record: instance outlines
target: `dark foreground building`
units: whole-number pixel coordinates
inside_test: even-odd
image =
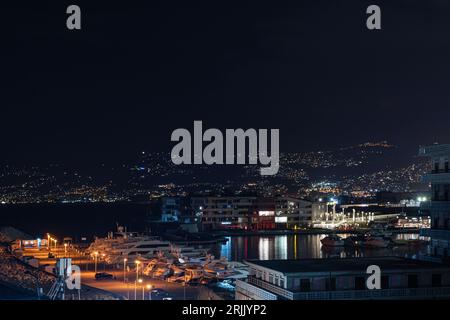
[[[296,260],[272,260],[244,261],[250,268],[250,272],[246,281],[237,280],[235,294],[236,300],[319,300],[362,299],[429,299],[450,298],[450,266],[439,263],[395,257],[377,257],[371,258],[306,259]],[[369,276],[367,269],[371,264],[379,267],[381,271],[381,289],[368,289],[366,283]]]
[[[431,237],[431,246],[430,257],[442,261],[450,261],[450,144],[444,145],[434,145],[421,148],[419,152],[421,156],[430,157],[432,170],[428,174],[423,177],[423,181],[429,183],[431,187],[431,201],[425,205],[431,216],[431,228],[421,230],[422,235]]]

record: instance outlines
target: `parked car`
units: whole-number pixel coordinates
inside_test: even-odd
[[[113,275],[105,272],[99,272],[101,273],[96,273],[95,275],[95,279],[98,280],[109,279],[113,279],[114,277]]]
[[[152,291],[152,295],[168,295],[168,292],[162,289],[158,288],[154,288]]]
[[[153,301],[154,300],[171,300],[173,299],[168,292],[162,289],[156,288],[154,289],[153,289],[151,293]]]

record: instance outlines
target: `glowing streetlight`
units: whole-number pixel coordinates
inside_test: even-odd
[[[135,300],[137,300],[137,285],[139,274],[139,266],[141,262],[139,260],[135,260],[136,267],[136,271],[135,288]]]
[[[138,279],[139,275],[139,266],[141,262],[138,260],[135,261],[136,267],[136,280]]]
[[[102,256],[104,271],[106,271],[106,262],[105,258],[106,254],[103,253]]]
[[[97,272],[97,264],[98,254],[100,254],[96,251],[94,252],[95,264],[95,275]]]
[[[136,279],[135,282],[135,288],[134,292],[135,290],[134,295],[135,296],[134,300],[137,300],[137,286],[138,282],[141,283],[142,283],[143,280],[141,279]]]
[[[138,283],[142,285],[142,300],[145,300],[145,294],[144,290],[145,286],[141,284],[144,282],[143,281],[143,279],[139,279],[138,282],[140,282]]]
[[[126,277],[126,268],[127,258],[124,258],[123,261],[123,268],[124,266],[123,273],[123,280],[125,283],[126,279],[125,281]]]
[[[67,255],[67,248],[68,244],[66,243],[64,243],[64,253],[66,257]]]

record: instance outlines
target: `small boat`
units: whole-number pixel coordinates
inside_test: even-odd
[[[228,270],[227,269],[223,270],[220,270],[216,271],[215,276],[218,279],[223,279],[221,280],[237,275],[238,273],[232,270]]]
[[[336,235],[329,235],[322,239],[321,240],[322,245],[327,246],[333,247],[337,247],[344,246],[345,244],[343,239]]]
[[[390,244],[390,240],[386,238],[379,236],[368,236],[367,239],[362,242],[363,247],[380,248],[387,248]]]
[[[198,280],[203,277],[204,277],[204,273],[203,268],[198,266],[193,265],[185,268],[185,282],[189,282]]]
[[[155,278],[164,279],[170,274],[170,269],[166,267],[158,267],[153,273],[153,277]]]
[[[184,275],[185,270],[175,265],[171,265],[170,267],[172,275],[175,276],[179,276]]]
[[[393,242],[395,245],[399,245],[403,246],[404,245],[408,245],[408,241],[410,240],[400,239],[395,239],[397,240],[393,240]]]
[[[184,273],[182,274],[184,275],[177,276],[173,275],[166,278],[167,282],[174,283],[184,283],[186,279]]]
[[[361,246],[362,242],[367,239],[366,238],[364,235],[353,235],[355,236],[350,236],[344,239],[344,245],[347,247],[356,247]]]
[[[418,246],[427,245],[428,243],[428,241],[419,239],[412,239],[408,241],[408,245],[413,246]]]
[[[417,246],[421,246],[427,244],[427,241],[419,239],[411,239],[407,240],[403,239],[397,239],[392,242],[396,245],[400,245]]]

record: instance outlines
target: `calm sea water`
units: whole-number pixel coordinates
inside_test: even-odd
[[[427,252],[427,246],[418,247],[404,246],[396,246],[389,248],[382,249],[354,248],[326,248],[322,247],[320,240],[327,235],[324,234],[320,235],[288,235],[266,236],[229,237],[227,243],[215,248],[214,254],[224,256],[229,260],[241,261],[245,259],[259,259],[263,260],[276,259],[293,259],[312,258],[353,257],[388,256],[397,256],[413,258],[419,254]],[[392,236],[395,239],[419,239],[419,234],[400,234]]]

